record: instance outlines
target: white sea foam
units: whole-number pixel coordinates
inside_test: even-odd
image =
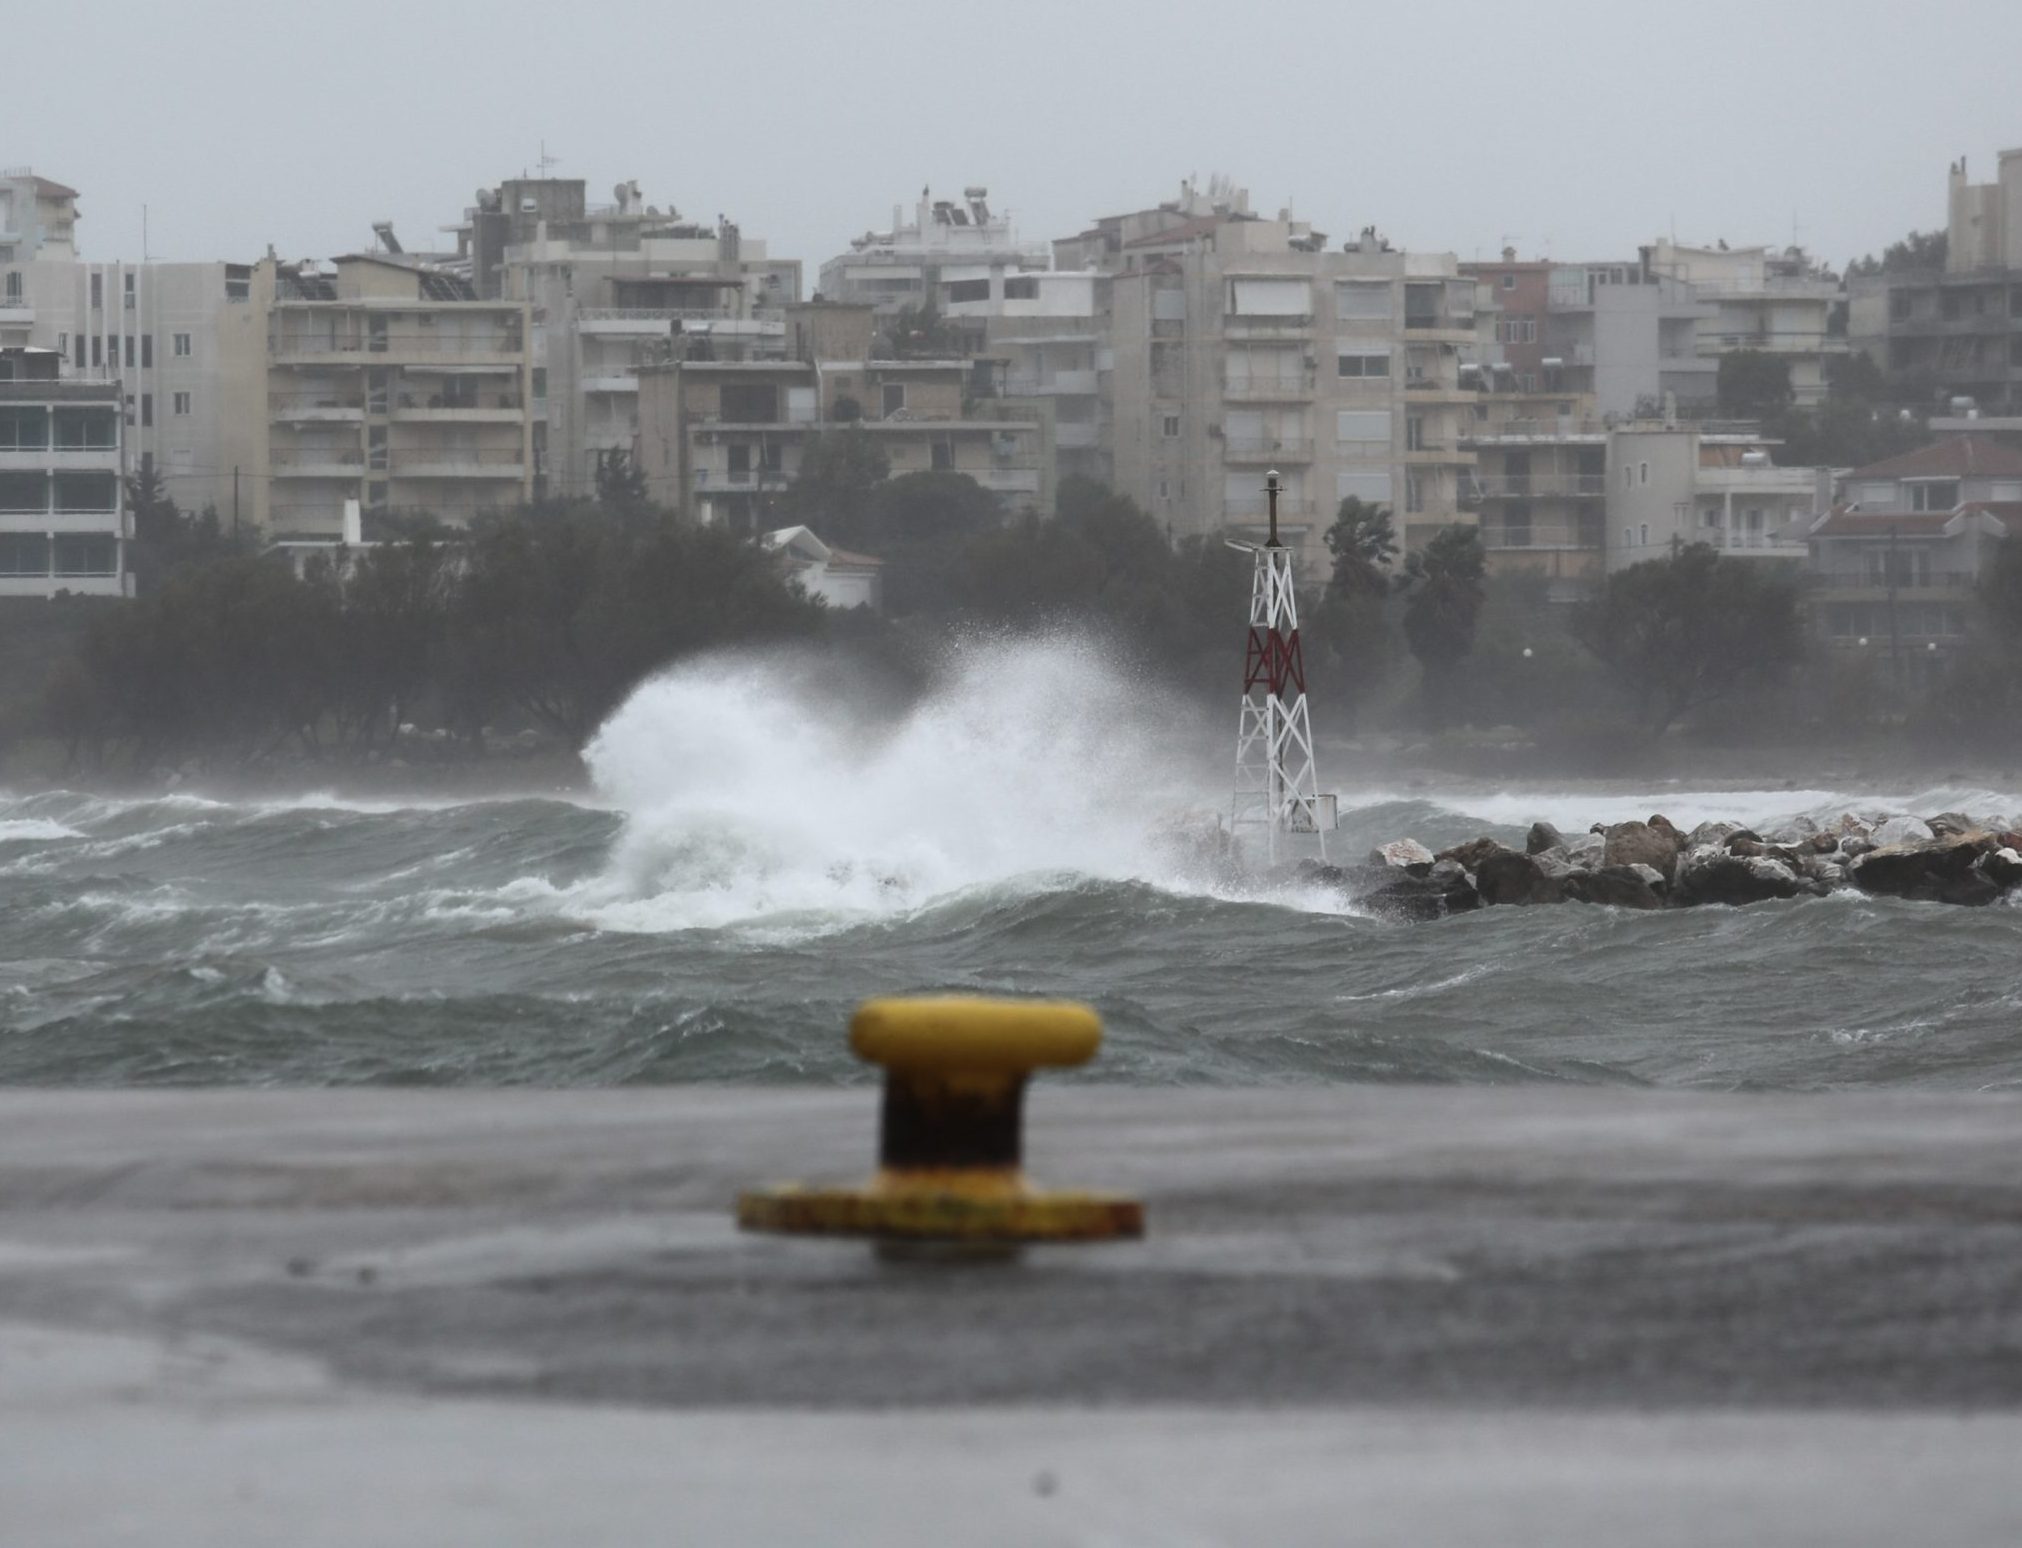
[[[586,755],[599,790],[630,815],[604,876],[572,892],[567,909],[609,929],[658,930],[711,926],[786,913],[873,915],[909,909],[953,892],[1040,872],[1170,880],[1150,832],[1156,815],[1189,798],[1159,740],[1172,712],[1111,668],[1094,645],[1060,637],[1048,641],[974,646],[960,651],[941,686],[898,722],[870,735],[848,704],[809,702],[788,659],[720,657],[687,664],[642,686],[599,732]]]
[[[54,820],[37,818],[0,820],[0,842],[48,842],[79,838],[84,836],[75,829]]]

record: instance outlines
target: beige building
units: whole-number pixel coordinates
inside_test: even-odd
[[[524,301],[531,309],[536,440],[542,493],[563,498],[591,496],[599,463],[614,451],[632,451],[639,429],[639,369],[675,358],[779,358],[783,353],[783,308],[801,299],[800,261],[771,258],[764,244],[725,219],[706,226],[644,201],[636,181],[617,184],[610,204],[589,204],[583,179],[521,178],[484,192],[458,229],[460,254],[480,298]]]
[[[480,300],[462,277],[384,253],[337,258],[330,266],[260,264],[254,304],[267,318],[263,524],[275,539],[333,538],[342,532],[345,500],[361,500],[367,520],[386,512],[425,513],[459,525],[480,512],[523,504],[533,495],[530,308],[519,300]]]
[[[1475,519],[1460,505],[1461,476],[1474,466],[1461,434],[1474,394],[1460,386],[1459,365],[1475,346],[1475,281],[1461,277],[1453,256],[1397,252],[1371,232],[1337,252],[1301,221],[1255,217],[1242,190],[1219,184],[1204,194],[1186,184],[1178,201],[1103,221],[1055,246],[1062,268],[1098,271],[1109,279],[1109,426],[1114,483],[1179,535],[1262,531],[1266,471],[1282,475],[1281,532],[1311,566],[1326,562],[1322,537],[1340,500],[1350,495],[1392,507],[1406,544],[1416,549],[1439,527]]]
[[[1596,416],[1590,396],[1494,389],[1493,383],[1477,397],[1461,440],[1476,456],[1476,468],[1463,479],[1463,503],[1475,510],[1491,574],[1531,574],[1546,577],[1552,602],[1573,602],[1588,596],[1606,572],[1606,550],[1608,427]]]
[[[696,519],[755,534],[776,528],[774,501],[797,478],[804,449],[818,435],[858,426],[886,456],[892,476],[935,470],[965,474],[996,495],[1006,509],[1050,509],[1053,498],[1047,418],[1030,405],[992,395],[989,367],[966,361],[895,361],[872,359],[873,308],[819,303],[788,308],[787,339],[793,358],[782,360],[681,360],[640,367],[639,461],[652,499]]]
[[[1714,431],[1688,426],[1641,423],[1617,429],[1608,435],[1607,568],[1612,572],[1646,560],[1662,558],[1685,545],[1705,544],[1737,558],[1796,567],[1805,557],[1805,545],[1791,536],[1791,529],[1827,505],[1830,493],[1829,470],[1774,465],[1772,443],[1753,433]]]
[[[117,383],[60,380],[61,358],[51,349],[0,347],[0,598],[48,598],[60,592],[98,596],[131,596],[126,549],[130,533],[124,497],[124,417]]]
[[[849,251],[823,262],[819,276],[819,297],[830,302],[871,305],[882,318],[907,307],[923,310],[935,306],[942,285],[959,269],[968,278],[978,270],[1042,271],[1048,267],[1045,245],[1021,243],[1008,216],[992,211],[985,187],[969,186],[960,200],[936,198],[923,187],[909,222],[902,207],[895,205],[888,229],[868,231],[851,242]]]

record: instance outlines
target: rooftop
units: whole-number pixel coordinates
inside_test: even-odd
[[[1853,480],[1890,478],[2022,476],[2022,452],[2013,451],[1984,436],[1962,434],[1855,470],[1849,476]]]

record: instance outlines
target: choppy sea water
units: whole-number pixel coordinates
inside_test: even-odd
[[[1537,1082],[1785,1089],[2022,1087],[2022,908],[1955,909],[1856,896],[1654,913],[1588,907],[1498,908],[1427,925],[1375,921],[1324,891],[1252,891],[1188,870],[1156,836],[1162,814],[1217,798],[1165,742],[1172,722],[1086,648],[1061,644],[976,651],[918,711],[870,730],[843,705],[809,701],[780,662],[703,662],[644,686],[592,746],[590,796],[409,804],[316,796],[253,803],[182,794],[134,800],[65,791],[0,794],[0,1083],[593,1084],[861,1079],[842,1042],[849,1010],[866,995],[905,990],[999,991],[1083,997],[1104,1013],[1109,1040],[1087,1078],[1153,1082]],[[1538,788],[1458,795],[1364,788],[1343,768],[1324,781],[1343,795],[1339,855],[1407,834],[1436,847],[1486,832],[1516,844],[1540,817],[1570,829],[1662,811],[1682,827],[1715,816],[1763,825],[1800,814],[2022,813],[2017,791],[1619,789],[1602,795]]]

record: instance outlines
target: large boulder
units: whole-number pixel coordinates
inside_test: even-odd
[[[1535,856],[1549,850],[1563,847],[1567,840],[1552,824],[1540,821],[1532,825],[1526,838],[1526,853]]]
[[[1469,871],[1475,871],[1483,860],[1493,854],[1506,851],[1506,847],[1493,838],[1483,836],[1449,848],[1438,853],[1437,861],[1453,860]]]
[[[1680,859],[1675,880],[1676,900],[1689,905],[1712,904],[1739,906],[1762,901],[1795,897],[1802,893],[1823,891],[1822,884],[1801,875],[1784,861],[1762,855],[1740,855],[1714,845],[1693,850]]]
[[[1873,844],[1878,848],[1891,847],[1920,842],[1927,842],[1936,836],[1931,827],[1919,819],[1908,816],[1896,816],[1888,819],[1875,827],[1869,835]]]
[[[1941,838],[1962,836],[1979,831],[1982,826],[1964,813],[1942,813],[1929,819],[1927,824],[1934,836]]]
[[[1662,829],[1646,823],[1630,821],[1605,828],[1602,864],[1609,867],[1640,864],[1649,866],[1668,877],[1674,874],[1678,856],[1678,836],[1667,822]]]
[[[1993,836],[1975,833],[1919,842],[1915,841],[1882,846],[1860,856],[1850,867],[1849,876],[1855,886],[1868,893],[1919,901],[1931,901],[1973,906],[1992,903],[2004,889],[1976,865],[1983,855],[1998,852]]]
[[[1539,858],[1503,848],[1482,859],[1475,869],[1475,886],[1482,902],[1488,905],[1523,905],[1557,903],[1566,900],[1564,879],[1549,873]]]
[[[1567,899],[1592,904],[1646,910],[1658,909],[1664,907],[1664,899],[1646,877],[1651,868],[1625,866],[1604,866],[1591,871],[1576,871],[1564,878],[1561,884]]]
[[[1463,868],[1453,861],[1433,863],[1423,875],[1389,866],[1368,866],[1353,874],[1348,891],[1357,903],[1377,917],[1425,922],[1481,907],[1481,900]]]
[[[1976,868],[1991,881],[2004,890],[2022,884],[2022,853],[2013,847],[2005,846],[1983,853],[1976,863]]]
[[[1686,838],[1681,850],[1695,849],[1706,845],[1724,843],[1728,837],[1739,830],[1738,825],[1730,822],[1706,821],[1696,826]]]
[[[1605,863],[1607,840],[1601,832],[1590,832],[1567,838],[1563,846],[1563,858],[1569,863],[1577,867],[1592,869]]]
[[[1422,844],[1412,839],[1404,838],[1383,845],[1371,851],[1367,863],[1373,866],[1385,866],[1402,869],[1422,866],[1429,868],[1435,863],[1436,856]]]

